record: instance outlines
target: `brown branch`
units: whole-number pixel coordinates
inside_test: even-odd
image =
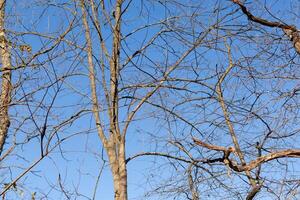
[[[224,155],[223,160],[219,158],[218,159],[214,159],[214,161],[219,162],[223,162],[226,160],[228,160],[229,167],[238,172],[249,171],[253,170],[254,169],[262,164],[267,162],[270,161],[281,158],[286,158],[290,157],[295,158],[300,158],[300,149],[288,149],[286,150],[278,151],[270,153],[266,155],[262,156],[259,157],[255,160],[250,161],[249,164],[242,165],[238,164],[234,161],[233,160],[228,158],[230,156],[228,155]],[[193,138],[193,141],[198,145],[211,150],[220,151],[224,152],[224,154],[228,152],[229,155],[231,152],[235,152],[235,149],[232,147],[227,148],[220,146],[205,143],[205,142],[198,140],[200,139]]]
[[[218,146],[206,143],[198,139],[194,138],[193,137],[193,141],[198,145],[206,148],[212,150],[218,151],[222,151],[224,152],[228,150],[228,149],[222,146]],[[233,146],[228,148],[232,150],[229,151],[233,152],[234,150]]]
[[[249,20],[260,24],[265,26],[272,27],[276,27],[284,29],[290,29],[296,31],[297,31],[295,27],[296,26],[292,26],[278,22],[274,22],[270,21],[254,16],[239,0],[232,0],[233,2],[234,3],[238,5],[241,9],[243,13],[247,16]]]
[[[292,157],[296,158],[300,158],[300,149],[288,149],[286,150],[285,150],[274,152],[268,154],[257,158],[256,160],[252,161],[247,165],[242,167],[243,172],[244,171],[247,170],[251,170],[257,167],[262,164],[275,159],[282,158]]]
[[[247,16],[249,20],[260,24],[266,26],[274,28],[281,28],[283,31],[290,39],[293,43],[295,49],[298,54],[300,54],[300,36],[299,32],[296,27],[297,26],[291,25],[285,24],[285,23],[269,21],[265,19],[260,18],[255,16],[238,0],[232,0],[232,2],[238,5],[241,9],[243,13]]]

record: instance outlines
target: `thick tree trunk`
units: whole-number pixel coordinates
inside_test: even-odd
[[[2,67],[1,72],[2,70],[2,78],[1,76],[2,82],[1,88],[0,107],[0,155],[1,155],[5,141],[7,137],[8,130],[10,125],[10,121],[9,117],[8,112],[9,105],[11,101],[11,92],[12,88],[11,83],[11,64],[10,45],[8,40],[6,39],[5,32],[4,21],[5,23],[5,0],[0,0],[0,55]]]

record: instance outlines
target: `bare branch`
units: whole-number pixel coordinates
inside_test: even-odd
[[[297,53],[300,54],[300,33],[294,25],[290,25],[284,24],[280,22],[274,22],[254,16],[239,0],[232,0],[232,2],[238,5],[241,9],[243,13],[247,16],[249,20],[260,24],[265,26],[277,28],[281,28],[285,34],[289,37],[292,42],[293,40],[293,44]]]

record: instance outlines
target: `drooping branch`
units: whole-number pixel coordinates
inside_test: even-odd
[[[232,0],[232,2],[238,5],[241,9],[243,13],[247,16],[249,20],[262,25],[274,28],[281,28],[283,31],[290,39],[293,43],[295,49],[298,54],[300,54],[300,34],[299,30],[297,30],[296,26],[292,25],[285,24],[281,22],[277,22],[269,21],[265,19],[260,18],[255,16],[238,0]]]
[[[181,157],[174,156],[166,153],[158,152],[143,152],[139,153],[130,157],[129,156],[126,160],[126,164],[127,163],[132,160],[139,157],[146,156],[154,156],[165,157],[167,158],[176,160],[187,163],[192,163],[192,161],[185,158]]]

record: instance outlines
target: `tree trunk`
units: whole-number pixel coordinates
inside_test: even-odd
[[[110,164],[112,174],[113,178],[114,190],[114,199],[117,200],[126,200],[128,199],[127,190],[127,170],[126,166],[125,149],[125,142],[121,141],[119,145],[119,149],[115,148],[118,146],[112,143],[106,148]]]
[[[118,158],[119,165],[119,169],[120,183],[119,181],[120,196],[119,200],[127,200],[128,197],[127,192],[127,169],[126,165],[125,148],[125,141],[122,140],[120,145],[119,154],[119,160]]]
[[[118,85],[119,63],[120,50],[121,38],[120,28],[121,18],[121,10],[122,0],[118,0],[116,4],[116,12],[115,10],[116,24],[113,33],[113,49],[112,56],[110,60],[110,96],[107,100],[111,99],[111,102],[108,103],[109,107],[108,115],[110,123],[109,140],[106,136],[102,128],[102,124],[99,113],[99,105],[97,94],[96,75],[94,66],[93,61],[93,55],[92,40],[89,26],[87,16],[86,5],[84,0],[80,0],[81,5],[83,25],[85,30],[85,37],[87,42],[86,49],[87,54],[88,58],[89,74],[92,95],[93,113],[95,117],[96,124],[99,137],[107,153],[113,178],[114,190],[114,200],[127,200],[127,171],[126,167],[125,144],[125,134],[121,135],[120,132],[118,117],[118,108],[119,110],[118,101],[119,100],[118,93]]]
[[[7,137],[8,130],[10,125],[10,121],[9,117],[8,112],[9,105],[11,101],[11,92],[12,88],[11,83],[11,63],[10,46],[9,42],[6,38],[5,33],[5,29],[4,25],[5,19],[5,0],[0,0],[0,51],[0,55],[2,67],[1,72],[2,70],[2,84],[1,89],[0,106],[0,156],[2,153],[4,144]]]

